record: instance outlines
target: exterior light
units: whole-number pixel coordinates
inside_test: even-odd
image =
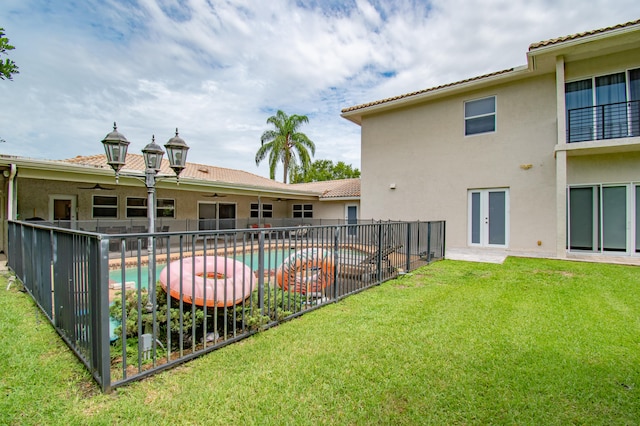
[[[165,145],[170,166],[174,171],[177,178],[184,169],[186,165],[186,160],[187,152],[189,148],[184,140],[180,138],[178,133],[178,129],[176,127],[176,132],[174,137],[169,140]]]
[[[130,143],[122,134],[117,131],[116,123],[114,122],[113,130],[101,141],[104,146],[108,164],[112,167],[116,174],[116,180],[120,170],[125,164],[128,146]]]
[[[156,198],[155,197],[157,180],[168,178],[170,176],[158,176],[161,166],[164,152],[160,146],[155,143],[155,136],[152,136],[152,141],[142,149],[146,169],[144,177],[144,182],[147,189],[147,207],[148,229],[149,234],[155,233]],[[117,131],[116,123],[114,121],[114,129],[102,141],[106,151],[107,163],[115,170],[116,183],[118,182],[119,172],[125,164],[127,150],[130,143],[124,136]],[[178,178],[185,166],[188,147],[183,139],[178,136],[178,129],[176,129],[175,137],[171,138],[165,146],[167,150],[170,165]],[[148,309],[152,312],[156,305],[154,273],[153,268],[148,268],[148,287],[150,294]],[[151,234],[148,239],[147,250],[149,266],[155,264],[155,239]],[[131,174],[127,177],[140,178],[138,174]],[[153,336],[157,335],[154,322]]]
[[[142,150],[146,167],[147,169],[154,170],[157,172],[160,171],[163,156],[164,152],[160,146],[155,143],[155,137],[153,134],[152,138],[152,142],[145,146]]]

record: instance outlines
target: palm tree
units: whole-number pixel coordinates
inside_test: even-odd
[[[304,133],[298,132],[298,128],[303,124],[309,121],[307,116],[303,115],[293,115],[289,116],[279,109],[276,114],[267,119],[267,124],[273,124],[275,130],[268,130],[263,133],[261,137],[261,146],[257,152],[255,159],[257,165],[269,155],[270,178],[275,180],[275,173],[278,162],[282,161],[284,169],[283,182],[287,184],[287,176],[290,170],[293,166],[297,166],[299,162],[303,169],[307,169],[311,163],[309,151],[312,157],[315,153],[315,145]]]

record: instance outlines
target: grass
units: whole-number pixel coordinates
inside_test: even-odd
[[[0,423],[13,424],[409,424],[636,424],[640,418],[640,269],[635,267],[542,260],[510,258],[502,265],[442,261],[269,330],[174,369],[103,396],[88,375],[36,309],[28,296],[14,288],[6,292],[6,279],[0,281]]]

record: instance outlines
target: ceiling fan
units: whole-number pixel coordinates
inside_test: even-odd
[[[108,190],[106,191],[114,190],[114,188],[109,188],[101,186],[99,183],[98,183],[91,187],[78,187],[79,189],[92,190]]]
[[[217,193],[212,193],[214,194],[206,194],[202,196],[206,197],[217,198],[222,198],[227,196],[225,195],[221,195]]]

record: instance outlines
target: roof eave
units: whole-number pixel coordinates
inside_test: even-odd
[[[513,68],[506,72],[456,84],[438,89],[428,91],[421,93],[387,101],[381,101],[377,104],[347,111],[342,113],[340,116],[361,126],[363,116],[387,111],[429,101],[440,98],[478,89],[485,86],[489,86],[521,78],[529,74],[532,70],[531,65],[524,65],[522,66]]]

